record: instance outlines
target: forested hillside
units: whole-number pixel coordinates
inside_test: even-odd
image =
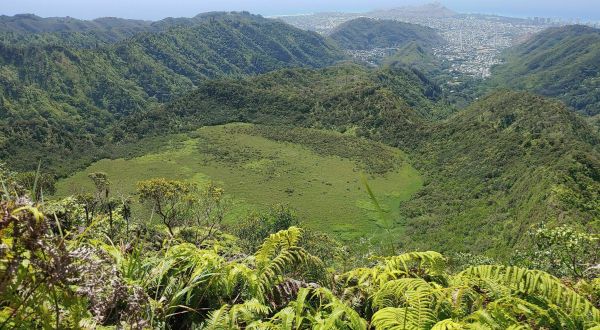
[[[376,70],[365,69],[357,65],[341,65],[320,70],[304,69],[287,69],[244,79],[227,78],[203,81],[194,91],[164,106],[156,106],[125,115],[101,132],[90,134],[90,138],[100,139],[106,135],[115,143],[135,144],[140,138],[190,131],[202,126],[238,122],[330,129],[380,141],[407,151],[425,179],[426,187],[414,198],[401,206],[402,216],[396,223],[412,235],[398,237],[398,242],[412,248],[430,247],[452,251],[491,252],[504,256],[510,254],[508,249],[516,245],[526,245],[522,234],[534,224],[543,222],[574,224],[583,229],[598,230],[599,207],[596,202],[599,193],[597,135],[591,128],[558,104],[526,94],[497,93],[440,123],[435,122],[436,114],[446,109],[439,88],[424,77],[420,72],[397,66]],[[101,158],[111,156],[110,148],[104,148],[102,152],[81,151],[83,155],[89,154]],[[76,164],[64,162],[54,169],[58,171],[77,168]],[[438,240],[442,232],[452,232],[452,237]],[[54,166],[50,161],[45,166]]]
[[[156,109],[149,118],[161,118],[160,122],[171,123],[165,126],[156,126],[156,121],[133,117],[133,122],[139,123],[140,132],[158,130],[167,131],[175,127],[219,124],[234,121],[284,125],[293,125],[356,132],[359,136],[370,137],[388,141],[398,141],[402,145],[408,145],[421,138],[422,125],[440,106],[437,102],[441,94],[439,88],[417,72],[399,68],[389,68],[381,70],[370,70],[357,65],[341,65],[319,70],[297,69],[279,71],[243,80],[235,79],[212,80],[198,86],[195,91],[173,102],[164,108]]]
[[[525,93],[497,92],[479,101],[444,122],[431,126],[429,138],[417,147],[413,158],[417,160],[418,167],[427,172],[425,187],[416,198],[402,205],[404,216],[399,225],[407,227],[405,240],[410,247],[435,247],[446,251],[459,251],[464,249],[495,254],[509,254],[513,246],[525,246],[529,245],[527,233],[531,228],[543,224],[550,226],[569,224],[593,233],[600,231],[600,162],[599,137],[583,119],[572,113],[561,103]]]
[[[505,63],[494,68],[488,90],[499,87],[520,89],[534,92],[539,94],[558,98],[579,112],[592,116],[600,113],[600,30],[591,27],[575,25],[549,29],[535,36],[526,42],[508,50],[505,55]]]
[[[114,44],[96,49],[80,49],[58,46],[3,47],[2,72],[3,85],[2,104],[6,111],[3,118],[2,156],[13,168],[31,170],[35,165],[28,156],[33,152],[41,156],[45,167],[57,174],[68,173],[98,159],[128,155],[127,148],[147,137],[193,131],[202,126],[241,122],[270,125],[327,129],[383,142],[407,151],[425,179],[426,187],[413,199],[402,204],[402,217],[395,222],[411,235],[397,238],[398,243],[413,248],[432,247],[454,252],[465,251],[509,255],[508,249],[525,243],[521,234],[533,224],[544,222],[574,224],[583,229],[598,230],[598,205],[592,201],[598,198],[598,135],[580,120],[567,114],[560,105],[525,94],[497,93],[442,122],[436,120],[450,112],[440,88],[423,73],[435,71],[435,61],[421,45],[411,40],[383,69],[368,69],[358,65],[346,64],[316,70],[304,68],[275,70],[285,66],[325,66],[342,57],[339,50],[321,37],[286,26],[282,23],[247,14],[214,13],[185,20],[190,26],[172,28],[162,33],[144,33]],[[439,240],[442,232],[452,232],[452,238]],[[273,70],[274,72],[246,78],[241,77]],[[222,45],[227,45],[230,52],[223,52]],[[69,157],[75,151],[79,157]]]
[[[89,207],[72,198],[42,205],[29,203],[3,194],[0,206],[5,218],[0,236],[10,250],[0,261],[5,271],[0,279],[1,291],[0,323],[11,328],[29,329],[42,327],[87,329],[128,327],[134,329],[290,329],[432,329],[491,328],[506,329],[529,326],[542,329],[592,329],[600,323],[597,279],[576,276],[577,284],[571,287],[547,272],[512,266],[477,264],[471,259],[468,264],[453,264],[438,252],[396,253],[392,248],[390,257],[378,257],[363,267],[353,267],[351,258],[328,235],[299,229],[292,213],[282,209],[241,219],[237,226],[225,227],[220,221],[225,205],[220,188],[211,186],[203,190],[184,182],[160,179],[141,182],[138,187],[141,198],[148,207],[175,199],[187,198],[186,209],[177,208],[177,217],[167,216],[166,226],[133,221],[125,203],[114,203],[114,209],[93,208],[93,223],[89,218]],[[92,177],[98,184],[98,192],[103,194],[108,187],[99,172]],[[153,199],[162,191],[169,192],[171,197]],[[190,214],[187,222],[179,222],[184,214]],[[13,238],[7,235],[8,230],[18,234]],[[338,271],[330,266],[342,263]]]
[[[5,44],[9,42],[16,44],[38,43],[43,44],[57,43],[65,45],[75,45],[93,47],[106,43],[119,41],[138,33],[149,31],[152,27],[152,21],[133,20],[110,17],[96,19],[92,21],[81,20],[69,17],[60,17],[44,18],[31,14],[22,14],[13,16],[0,15],[0,36]]]
[[[370,50],[376,48],[380,48],[401,47],[410,43],[415,42],[426,48],[442,45],[444,42],[443,38],[433,29],[428,27],[392,20],[382,20],[367,18],[358,18],[342,24],[331,33],[330,37],[338,43],[342,48],[350,50]]]
[[[200,13],[193,17],[171,17],[156,21],[149,21],[126,19],[111,17],[105,17],[92,20],[81,20],[70,17],[52,17],[44,18],[31,14],[23,14],[12,16],[0,15],[0,39],[5,44],[22,46],[41,45],[57,45],[81,48],[97,48],[121,41],[142,33],[157,33],[164,32],[170,29],[180,27],[190,27],[200,24],[206,24],[207,19],[223,16],[223,12]],[[239,16],[249,17],[253,16],[246,12],[238,12]]]
[[[107,128],[118,119],[137,112],[143,112],[186,92],[205,79],[227,75],[236,76],[263,73],[280,68],[297,66],[318,67],[332,64],[343,57],[340,51],[315,33],[302,31],[277,21],[242,13],[200,15],[190,26],[173,28],[161,33],[144,33],[120,42],[95,49],[84,49],[55,45],[14,46],[10,44],[0,44],[0,96],[1,158],[10,158],[16,168],[23,168],[28,162],[28,153],[36,149],[36,154],[62,161],[73,151],[86,156],[94,154],[93,158],[102,158],[104,153],[98,148],[104,144],[106,137],[120,139],[119,132],[112,132]],[[64,162],[63,167],[68,168],[69,164]],[[29,151],[25,153],[25,144]]]
[[[448,65],[440,58],[435,56],[431,50],[417,41],[413,41],[399,48],[394,54],[384,59],[383,64],[386,65],[398,65],[416,69],[424,74],[429,78],[437,82],[446,82],[442,77],[446,72]]]
[[[50,33],[90,32],[95,31],[124,30],[130,30],[129,34],[140,32],[147,28],[152,23],[149,21],[124,19],[113,17],[100,18],[91,21],[81,20],[69,17],[53,17],[45,18],[37,16],[33,14],[21,14],[13,16],[0,15],[0,30],[4,33],[13,33],[21,35],[31,34]]]

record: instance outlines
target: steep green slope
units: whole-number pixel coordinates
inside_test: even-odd
[[[20,46],[43,45],[57,45],[81,48],[96,48],[121,41],[142,33],[159,33],[175,27],[190,27],[200,24],[204,24],[209,19],[222,16],[223,12],[200,13],[193,17],[166,18],[158,21],[149,21],[126,19],[111,17],[105,17],[92,20],[81,20],[70,17],[54,17],[44,18],[29,14],[23,14],[12,16],[0,15],[0,39],[3,43]],[[247,12],[238,12],[240,16],[252,16]]]
[[[537,35],[530,40],[509,50],[505,55],[505,63],[494,68],[492,77],[489,83],[490,88],[503,87],[519,89],[536,92],[542,95],[556,97],[580,112],[589,115],[595,115],[600,113],[600,30],[584,26],[568,26],[549,29]]]
[[[407,236],[401,239],[410,247],[437,248],[449,251],[463,251],[488,252],[499,255],[509,255],[513,246],[526,246],[525,235],[532,226],[545,222],[551,225],[566,223],[574,224],[592,232],[600,232],[600,139],[585,122],[559,103],[524,93],[500,92],[489,96],[443,123],[432,126],[430,138],[416,149],[413,158],[418,159],[418,168],[426,173],[425,187],[414,199],[402,205],[403,217],[400,221],[406,228]]]
[[[261,73],[289,66],[321,67],[343,58],[341,52],[315,33],[302,31],[277,21],[242,13],[215,13],[201,16],[191,26],[172,28],[163,33],[145,33],[115,44],[95,49],[79,49],[62,46],[49,45],[24,47],[0,44],[0,136],[0,159],[8,160],[16,168],[31,167],[30,150],[58,163],[74,151],[87,150],[96,157],[96,149],[108,141],[121,139],[122,132],[110,130],[113,122],[133,113],[143,112],[188,91],[205,79],[225,75],[237,76]]]
[[[297,29],[278,21],[243,13],[234,13],[230,14],[217,13],[203,15],[200,20],[189,27],[181,27],[170,29],[167,33],[136,36],[133,40],[116,47],[115,52],[123,59],[123,53],[134,53],[140,50],[150,61],[159,63],[175,73],[190,78],[195,84],[204,77],[212,78],[225,74],[253,74],[262,73],[285,67],[295,66],[318,67],[327,66],[342,58],[341,52],[318,34]]]
[[[44,89],[50,89],[51,97],[56,83],[63,89],[73,78],[94,79],[104,71],[117,71],[121,77],[110,77],[112,82],[115,78],[130,81],[143,90],[147,97],[155,97],[161,100],[183,92],[204,79],[225,75],[258,74],[289,66],[300,66],[319,67],[329,65],[342,58],[339,51],[318,35],[293,28],[277,21],[242,13],[216,13],[198,16],[190,26],[172,28],[163,33],[149,33],[139,34],[128,40],[94,50],[83,50],[54,45],[19,47],[4,43],[0,49],[0,64],[16,71],[21,83],[38,85]],[[115,111],[126,110],[124,106]],[[91,86],[85,85],[80,88],[87,88]],[[103,92],[103,85],[98,92]],[[80,87],[75,85],[70,88]]]
[[[350,50],[368,50],[376,48],[382,48],[399,47],[413,42],[417,42],[424,47],[433,47],[444,43],[443,39],[434,29],[418,25],[391,20],[381,20],[362,17],[352,20],[341,25],[334,30],[329,36],[343,48]]]
[[[90,21],[81,20],[69,17],[54,17],[44,18],[31,14],[22,14],[13,16],[0,15],[0,32],[11,33],[21,35],[47,33],[63,33],[86,32],[96,31],[101,32],[109,32],[131,34],[144,31],[153,22],[139,20],[135,20],[115,18],[101,18]]]
[[[54,17],[44,18],[30,14],[21,14],[13,16],[0,15],[0,42],[14,46],[47,45],[58,45],[81,48],[95,48],[120,41],[139,33],[148,32],[162,32],[169,26],[161,22],[157,22],[106,17],[88,21],[67,17]]]
[[[385,65],[408,66],[406,67],[414,68],[433,78],[438,78],[448,66],[443,60],[435,56],[430,50],[423,46],[417,41],[413,41],[400,48],[391,56],[385,59],[383,63]]]
[[[335,234],[338,238],[355,242],[359,237],[368,238],[382,234],[377,223],[377,214],[369,202],[369,198],[361,181],[361,172],[366,174],[372,187],[379,197],[389,205],[398,205],[400,201],[406,200],[421,187],[421,180],[418,172],[407,163],[404,155],[400,150],[367,140],[333,132],[309,129],[232,124],[223,126],[204,127],[187,135],[171,135],[149,142],[159,146],[157,150],[140,156],[126,159],[102,160],[58,183],[58,192],[61,196],[83,192],[93,192],[95,188],[87,175],[93,172],[106,172],[112,182],[111,193],[117,196],[134,194],[137,181],[160,177],[197,182],[203,184],[213,181],[223,188],[232,203],[229,209],[229,221],[238,220],[249,210],[263,210],[278,202],[294,208],[307,227]],[[397,216],[398,208],[388,208],[391,215]]]
[[[524,93],[498,92],[439,124],[432,120],[442,109],[440,88],[414,67],[429,58],[414,42],[402,48],[414,58],[373,71],[357,65],[339,65],[323,69],[289,68],[255,76],[250,75],[288,66],[324,66],[340,58],[339,50],[320,37],[263,18],[242,14],[214,14],[203,17],[204,23],[170,29],[163,33],[145,33],[106,47],[83,49],[60,46],[1,46],[0,51],[0,124],[0,157],[18,169],[35,169],[38,156],[44,159],[43,165],[62,175],[100,158],[143,157],[99,162],[92,169],[121,169],[113,174],[122,182],[132,178],[138,164],[147,175],[180,171],[194,180],[193,173],[202,173],[222,181],[235,192],[241,174],[255,170],[253,188],[268,170],[276,174],[272,192],[295,191],[304,183],[300,172],[277,173],[277,155],[266,154],[265,144],[285,154],[285,143],[296,143],[300,157],[285,161],[291,163],[317,159],[305,173],[315,174],[319,162],[328,163],[328,172],[337,166],[344,169],[346,183],[355,168],[353,156],[341,153],[358,135],[404,149],[425,178],[425,188],[400,206],[384,191],[383,201],[397,220],[396,238],[406,248],[487,252],[506,257],[515,246],[524,246],[523,233],[542,222],[575,224],[591,232],[599,232],[600,207],[599,138],[587,124],[558,103]],[[220,138],[202,145],[212,165],[205,168],[187,147],[165,154],[137,142],[140,138],[194,131],[200,126],[242,122],[288,127],[278,130],[230,131],[205,131]],[[326,142],[330,147],[338,140],[340,149],[326,149],[328,153],[318,153],[320,142],[301,140],[310,134],[289,127],[316,128],[342,132]],[[255,204],[276,201],[277,194],[238,190]],[[338,227],[346,238],[372,231],[375,226],[360,226],[352,233],[352,224]],[[309,202],[295,194],[298,209]],[[324,187],[338,199],[346,193]],[[345,159],[341,164],[328,158],[332,153]],[[238,154],[251,160],[248,164],[237,161]],[[311,149],[310,157],[298,148]],[[210,134],[204,134],[201,139],[210,140]],[[360,156],[369,159],[369,153]]]
[[[195,91],[165,107],[152,112],[149,119],[133,116],[131,122],[125,122],[124,127],[134,128],[141,133],[151,131],[171,132],[172,128],[196,127],[200,125],[219,124],[234,121],[273,124],[280,124],[332,129],[342,132],[352,130],[362,136],[401,141],[408,144],[417,139],[422,124],[435,108],[439,90],[422,76],[401,68],[390,68],[383,70],[371,70],[355,65],[341,65],[320,70],[298,69],[283,70],[243,80],[231,79],[208,81],[198,86]],[[158,118],[167,125],[155,126]]]

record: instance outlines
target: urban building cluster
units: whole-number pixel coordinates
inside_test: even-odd
[[[312,30],[325,35],[330,33],[341,24],[350,20],[360,17],[366,17],[378,19],[390,19],[427,26],[436,29],[448,43],[433,50],[435,55],[448,63],[450,75],[457,79],[465,75],[478,78],[484,78],[490,75],[492,67],[501,62],[501,54],[504,49],[523,41],[544,29],[549,27],[570,24],[584,24],[600,28],[600,22],[589,22],[567,21],[550,18],[538,17],[524,19],[491,15],[471,14],[460,14],[454,13],[438,4],[433,4],[418,8],[412,7],[406,10],[400,8],[387,11],[376,11],[368,13],[322,13],[306,15],[286,16],[278,17],[286,22],[302,29]],[[352,56],[367,63],[374,64],[383,57],[392,54],[394,49],[386,48],[349,52]]]

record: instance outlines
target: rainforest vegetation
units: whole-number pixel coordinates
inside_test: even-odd
[[[535,36],[526,42],[508,50],[505,54],[505,63],[496,67],[493,77],[490,81],[491,86],[499,86],[534,91],[542,95],[557,97],[573,108],[587,115],[598,115],[600,111],[600,100],[597,95],[600,82],[600,64],[598,60],[600,56],[600,30],[585,26],[576,26],[549,29]]]
[[[50,43],[46,44],[29,43],[21,45],[12,42],[0,43],[0,104],[3,110],[0,116],[0,157],[14,159],[15,166],[21,168],[32,151],[44,158],[54,158],[61,174],[68,173],[72,166],[81,166],[83,162],[106,157],[105,144],[112,125],[131,115],[146,113],[160,104],[193,89],[195,85],[210,77],[262,73],[288,66],[323,66],[331,64],[343,57],[343,53],[317,34],[300,30],[276,21],[244,13],[217,13],[198,16],[191,26],[176,25],[161,33],[142,33],[116,43],[92,49]],[[75,160],[67,156],[74,150],[87,156]]]
[[[384,244],[381,256],[349,257],[347,250],[327,234],[299,229],[301,224],[291,210],[278,206],[265,213],[249,215],[230,225],[222,223],[228,204],[222,189],[212,184],[202,188],[183,181],[156,179],[139,182],[137,186],[139,202],[153,210],[154,221],[138,219],[131,211],[131,199],[112,196],[110,179],[103,173],[91,173],[89,177],[96,188],[94,193],[45,202],[35,200],[39,175],[28,192],[17,176],[3,168],[2,231],[1,323],[4,328],[118,328],[289,329],[315,328],[324,329],[461,329],[465,328],[504,329],[522,327],[565,329],[591,328],[600,324],[599,283],[592,270],[580,267],[597,256],[597,238],[566,227],[540,229],[533,234],[538,245],[526,258],[512,260],[517,265],[500,265],[490,260],[458,255],[450,259],[434,251],[402,253],[395,244]],[[523,261],[570,278],[567,284],[549,273],[520,267]]]
[[[598,115],[598,29],[577,26],[550,29],[508,50],[488,81],[469,80],[460,90],[447,90],[448,67],[430,49],[444,42],[435,30],[412,24],[362,18],[347,22],[327,37],[298,29],[276,20],[240,12],[202,14],[192,18],[171,18],[155,22],[109,18],[86,21],[69,18],[42,18],[32,15],[0,16],[0,329],[600,329],[600,134],[593,117]],[[375,68],[350,59],[349,51],[389,47],[398,49]]]

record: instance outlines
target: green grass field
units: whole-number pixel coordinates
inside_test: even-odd
[[[93,191],[93,186],[86,174],[93,172],[107,172],[112,183],[112,193],[116,195],[134,193],[136,183],[141,180],[160,177],[192,181],[203,185],[211,181],[224,188],[232,204],[227,221],[233,221],[252,209],[265,209],[274,204],[285,204],[296,210],[304,226],[331,233],[343,240],[348,241],[363,237],[377,237],[382,231],[377,224],[377,217],[361,179],[362,174],[366,176],[372,189],[391,217],[396,216],[399,202],[407,199],[420,189],[422,182],[418,172],[406,162],[406,157],[400,150],[362,139],[327,131],[300,129],[274,128],[244,124],[230,124],[225,126],[205,127],[186,135],[173,135],[163,140],[159,150],[131,159],[107,159],[96,162],[86,169],[60,181],[57,195],[62,196],[85,191]]]

